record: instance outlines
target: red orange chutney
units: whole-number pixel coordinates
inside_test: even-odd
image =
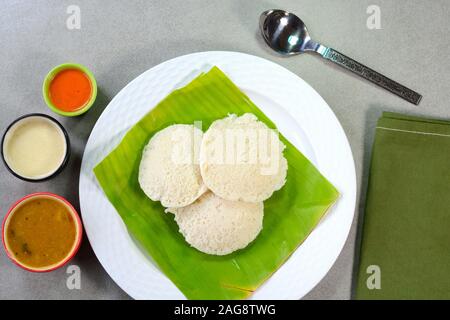
[[[49,88],[49,93],[50,99],[54,106],[59,109],[66,112],[71,112],[76,111],[84,107],[90,99],[92,95],[92,85],[87,75],[83,71],[76,69],[65,69],[58,73],[51,82]]]

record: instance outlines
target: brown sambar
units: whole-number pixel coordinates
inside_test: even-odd
[[[73,217],[67,206],[60,201],[47,197],[33,197],[21,204],[12,212],[5,230],[5,240],[8,250],[13,257],[20,263],[27,267],[34,268],[45,268],[56,264],[66,258],[72,250],[77,239],[77,227]]]

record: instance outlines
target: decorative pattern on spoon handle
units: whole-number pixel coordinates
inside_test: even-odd
[[[413,104],[418,105],[423,97],[420,94],[396,82],[360,63],[335,50],[331,48],[327,48],[322,54],[323,57],[360,76],[383,88],[384,88]]]

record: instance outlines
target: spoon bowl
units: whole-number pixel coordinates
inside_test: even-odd
[[[317,44],[313,41],[311,39],[306,26],[299,17],[292,13],[281,10],[272,9],[262,13],[260,17],[260,28],[264,39],[269,46],[278,53],[286,55],[294,55],[302,53],[306,51],[315,51]]]

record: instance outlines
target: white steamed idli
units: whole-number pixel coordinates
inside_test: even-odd
[[[180,232],[191,246],[204,253],[218,255],[225,255],[246,247],[251,242],[254,240],[262,229],[263,215],[263,203],[250,203],[225,200],[208,191],[192,204],[182,208],[171,208],[166,210],[175,214],[175,220],[179,227]]]
[[[207,190],[202,181],[198,161],[199,150],[203,134],[201,130],[192,125],[187,125],[177,124],[165,128],[155,134],[144,148],[140,164],[138,180],[142,189],[147,196],[154,201],[160,201],[163,206],[168,207],[181,207],[186,206],[194,202],[194,201]]]
[[[200,167],[203,180],[206,186],[217,195],[227,200],[251,202],[260,202],[269,198],[275,191],[280,189],[286,183],[287,167],[287,162],[283,154],[285,146],[279,139],[277,131],[270,129],[253,114],[248,113],[241,116],[231,115],[223,119],[214,121],[208,130],[204,133],[200,151]]]

